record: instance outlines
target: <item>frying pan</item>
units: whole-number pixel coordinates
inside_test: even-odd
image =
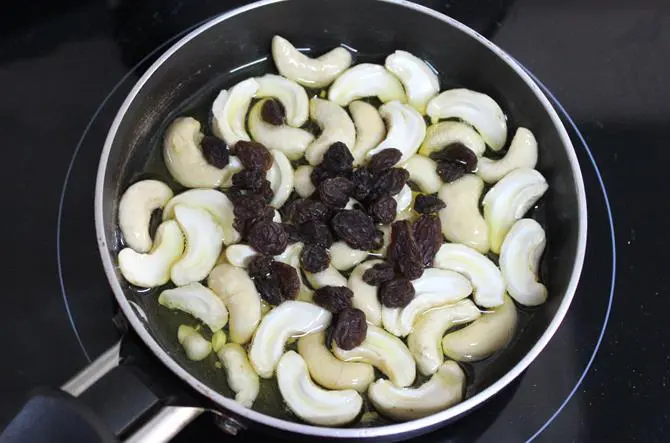
[[[265,0],[231,11],[206,23],[176,43],[147,70],[126,98],[109,131],[100,160],[95,198],[95,218],[98,244],[104,268],[120,308],[141,341],[169,370],[212,402],[230,432],[250,425],[314,437],[399,439],[413,437],[449,423],[481,405],[515,379],[532,363],[559,327],[575,293],[584,258],[586,239],[586,204],[584,186],[576,155],[566,132],[550,103],[521,67],[502,50],[463,24],[432,10],[403,0]],[[355,51],[355,61],[381,61],[396,49],[405,49],[428,61],[440,73],[441,89],[461,86],[487,93],[500,104],[510,120],[509,127],[525,126],[534,132],[540,148],[538,168],[551,186],[536,213],[545,226],[548,242],[543,262],[542,276],[550,295],[548,302],[539,308],[522,312],[522,329],[508,349],[477,370],[463,402],[431,416],[409,422],[365,427],[326,428],[304,424],[291,417],[269,398],[259,397],[253,410],[244,408],[229,397],[221,371],[188,361],[180,350],[175,332],[179,319],[171,312],[158,306],[156,292],[139,292],[127,284],[119,273],[116,257],[121,245],[117,222],[117,206],[123,191],[133,182],[146,177],[170,179],[157,155],[165,127],[175,116],[197,114],[200,104],[211,102],[217,91],[247,77],[274,71],[270,53],[270,40],[277,33],[316,56],[342,43]],[[166,441],[203,409],[164,408],[133,436],[131,441]],[[117,350],[112,350],[63,388],[77,395],[116,365]],[[208,115],[196,115],[205,124]]]

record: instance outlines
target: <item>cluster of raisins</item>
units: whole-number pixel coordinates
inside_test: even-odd
[[[295,299],[299,293],[301,282],[296,269],[289,265],[281,262],[276,261],[271,257],[266,255],[258,254],[250,261],[248,270],[258,292],[265,301],[272,305],[278,305],[284,301]]]
[[[477,157],[475,153],[464,145],[460,143],[454,143],[447,146],[443,149],[430,154],[430,158],[436,161],[437,165],[437,172],[443,181],[447,183],[454,181],[466,174],[475,171],[477,167]]]

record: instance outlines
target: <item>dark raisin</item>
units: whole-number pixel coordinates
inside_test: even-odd
[[[334,142],[324,154],[321,165],[326,169],[340,174],[350,172],[353,167],[353,157],[348,147],[343,142]]]
[[[446,204],[439,198],[435,196],[421,194],[416,197],[414,204],[414,208],[416,212],[423,214],[430,214],[435,213],[446,207]]]
[[[368,213],[376,223],[389,224],[395,219],[397,208],[397,202],[392,196],[383,196],[373,203],[368,208]]]
[[[327,248],[331,246],[334,241],[332,234],[329,228],[325,223],[319,221],[311,220],[304,223],[299,226],[300,234],[302,241],[307,244],[312,244]]]
[[[395,277],[395,273],[393,265],[387,262],[381,262],[383,263],[378,263],[364,272],[362,278],[364,282],[370,285],[375,286],[379,286],[380,284],[391,280]]]
[[[300,258],[301,265],[304,270],[311,273],[315,273],[323,271],[328,267],[330,260],[328,253],[324,247],[315,245],[306,244],[302,250]]]
[[[402,156],[402,152],[400,150],[393,148],[388,148],[390,149],[385,149],[372,156],[369,161],[367,167],[373,172],[377,173],[391,168],[399,161]]]
[[[296,226],[291,224],[283,223],[282,225],[288,237],[288,243],[290,244],[303,241],[302,240],[302,238],[300,234],[299,228]]]
[[[350,350],[362,344],[366,337],[367,333],[367,324],[364,312],[355,308],[344,308],[337,315],[329,330],[327,341],[329,347],[334,340],[337,346],[344,350]]]
[[[338,237],[344,241],[351,247],[355,249],[368,250],[375,249],[379,236],[371,217],[359,210],[344,210],[335,215],[331,221],[331,225]]]
[[[268,277],[258,278],[253,279],[254,284],[259,294],[263,300],[272,305],[277,305],[281,304],[284,300],[282,296],[280,287],[277,280],[269,276]]]
[[[228,195],[234,206],[233,212],[235,217],[234,228],[245,237],[247,231],[256,221],[263,220],[270,220],[274,217],[274,212],[273,208],[267,205],[263,197],[255,194],[241,194],[237,192],[240,190],[230,190]]]
[[[331,214],[331,210],[323,203],[319,201],[308,199],[298,198],[289,203],[285,210],[285,217],[288,222],[298,225],[311,220],[326,222],[329,218]]]
[[[259,169],[265,171],[269,170],[273,162],[272,156],[268,149],[263,145],[257,142],[239,141],[234,145],[234,153],[239,159],[244,168],[249,169]]]
[[[464,176],[467,172],[463,166],[459,163],[448,162],[444,161],[441,161],[437,163],[436,170],[441,179],[446,183],[452,182]]]
[[[477,156],[471,149],[460,143],[454,143],[447,146],[442,150],[431,153],[429,157],[438,162],[447,162],[459,164],[463,166],[464,170],[468,173],[475,171],[477,164]]]
[[[327,169],[321,165],[316,165],[313,169],[310,175],[311,183],[317,188],[324,180],[338,176],[338,173]]]
[[[162,221],[163,210],[161,208],[157,208],[152,211],[149,224],[149,234],[151,239],[155,241],[155,236],[158,228]]]
[[[379,300],[382,305],[389,308],[402,308],[407,306],[412,300],[415,294],[415,290],[410,280],[403,278],[399,278],[382,283],[379,290]]]
[[[201,142],[201,147],[203,155],[207,163],[217,168],[222,169],[228,165],[229,161],[229,151],[225,142],[213,136],[204,136]]]
[[[325,286],[316,290],[313,295],[313,300],[315,304],[324,308],[333,313],[337,313],[346,308],[350,308],[352,305],[353,292],[347,286]]]
[[[373,235],[373,237],[371,243],[371,248],[372,250],[376,250],[380,249],[383,245],[384,241],[384,234],[381,230],[377,229]]]
[[[274,260],[271,256],[260,254],[256,254],[250,261],[247,269],[251,278],[266,278],[270,276],[271,272],[271,265]]]
[[[412,225],[414,237],[419,248],[422,258],[422,262],[424,266],[428,267],[432,266],[435,257],[443,241],[441,230],[441,225],[438,217],[434,215],[422,215]]]
[[[407,182],[409,178],[409,173],[407,170],[399,168],[392,168],[379,174],[375,180],[371,193],[372,197],[376,199],[387,194],[391,196],[398,194],[403,187]]]
[[[236,173],[232,177],[232,182],[233,186],[239,189],[249,190],[254,193],[258,193],[265,183],[269,183],[266,179],[265,172],[259,169],[245,169]]]
[[[288,236],[280,223],[265,220],[261,220],[253,224],[248,231],[247,238],[248,244],[261,253],[269,255],[276,255],[280,254],[285,250],[288,243]]]
[[[301,282],[297,270],[290,265],[277,261],[273,261],[271,265],[271,275],[273,279],[277,281],[280,291],[283,300],[292,300],[296,298],[300,290]]]
[[[388,251],[388,260],[394,264],[396,271],[411,280],[419,278],[423,272],[423,257],[414,237],[412,227],[408,221],[404,220],[392,223],[391,239]]]
[[[321,201],[330,206],[337,208],[342,208],[346,205],[355,185],[350,181],[343,177],[333,177],[325,180],[321,182],[318,188],[319,194]]]
[[[352,197],[359,201],[364,201],[368,196],[373,186],[374,182],[374,177],[371,171],[365,167],[361,167],[353,171],[351,178],[355,186],[352,192]]]
[[[262,107],[261,112],[261,116],[264,121],[273,125],[278,126],[283,124],[285,119],[285,110],[283,104],[277,100],[273,99],[270,99],[265,101]]]
[[[263,198],[266,203],[270,203],[272,200],[274,196],[274,192],[270,183],[268,180],[264,180],[260,188],[255,192]]]

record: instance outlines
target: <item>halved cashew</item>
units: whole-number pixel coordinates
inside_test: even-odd
[[[262,99],[252,106],[248,119],[248,126],[250,134],[255,141],[260,143],[269,149],[273,149],[281,151],[291,160],[296,160],[302,157],[308,145],[314,140],[314,136],[308,131],[290,126],[285,124],[281,125],[273,125],[264,121],[261,115],[262,108],[264,104],[268,99]]]
[[[441,306],[459,301],[472,293],[472,286],[466,278],[455,272],[447,270],[433,268],[429,268],[424,271],[423,276],[411,282],[415,290],[415,295],[412,301],[403,308],[396,308],[382,307],[382,322],[385,329],[396,336],[405,337],[411,332],[417,318],[429,310]]]
[[[294,173],[293,168],[288,158],[282,151],[272,149],[271,153],[273,157],[273,163],[271,167],[268,171],[266,177],[270,184],[272,190],[274,194],[269,205],[275,208],[280,208],[286,201],[293,190],[294,184]]]
[[[379,108],[379,112],[389,128],[385,139],[376,147],[366,153],[368,158],[388,148],[394,148],[399,150],[403,153],[397,164],[402,164],[411,156],[416,153],[425,135],[426,127],[424,119],[415,109],[408,105],[403,104],[398,101],[392,101],[383,105]]]
[[[221,90],[212,105],[212,129],[214,134],[225,141],[228,145],[232,146],[239,141],[249,141],[250,139],[245,126],[246,114],[251,101],[255,96],[259,88],[259,84],[252,77],[236,84],[229,90]]]
[[[184,254],[171,268],[171,280],[179,286],[205,279],[216,263],[222,249],[223,230],[206,210],[200,208],[181,205],[176,205],[174,209],[175,217],[181,228],[186,240],[186,246]]]
[[[412,190],[408,185],[404,185],[399,193],[392,197],[395,199],[397,206],[396,212],[399,214],[407,210],[411,206],[413,199]]]
[[[436,372],[444,360],[441,344],[442,338],[449,329],[455,326],[473,321],[480,317],[481,313],[472,301],[465,299],[425,313],[417,320],[407,340],[408,347],[416,362],[421,374],[430,375]]]
[[[289,79],[311,88],[319,88],[327,86],[346,69],[351,65],[352,59],[351,54],[345,49],[341,47],[333,49],[317,58],[311,58],[301,53],[287,40],[280,36],[275,35],[272,40],[272,56],[279,73]]]
[[[407,51],[397,50],[385,59],[385,67],[400,79],[404,87],[408,97],[408,103],[418,111],[423,114],[429,100],[439,92],[439,80],[435,72],[425,62]]]
[[[464,244],[473,248],[480,252],[485,253],[489,250],[489,232],[487,224],[479,209],[479,202],[485,183],[477,176],[470,173],[452,182],[444,184],[439,191],[438,196],[447,206],[438,213],[441,222],[442,232],[446,239],[452,242]]]
[[[461,122],[453,121],[444,121],[428,126],[425,138],[419,150],[420,155],[428,156],[435,151],[439,151],[452,144],[459,143],[465,146],[474,152],[479,158],[484,154],[486,146],[484,140],[472,126]]]
[[[240,235],[233,226],[234,220],[233,207],[232,203],[225,194],[217,190],[211,189],[191,189],[175,196],[168,201],[163,211],[163,220],[174,219],[174,208],[178,205],[183,205],[205,209],[216,221],[222,229],[223,235],[223,241],[226,246],[240,241]]]
[[[457,361],[473,362],[484,359],[501,349],[511,340],[516,330],[517,316],[516,308],[511,298],[506,294],[504,304],[496,308],[490,313],[484,313],[481,317],[462,329],[445,335],[442,341],[442,348],[445,355]]]
[[[172,266],[181,256],[184,250],[184,237],[176,221],[166,221],[159,226],[156,233],[153,248],[148,254],[141,254],[128,247],[121,250],[118,256],[119,269],[124,278],[133,285],[147,288],[159,286],[168,282],[170,278],[170,270]]]
[[[309,109],[308,108],[308,97],[304,88],[295,82],[279,75],[271,74],[267,74],[263,76],[256,78],[259,88],[256,93],[256,97],[272,97],[278,99],[284,107],[286,118],[286,122],[290,125],[296,127],[300,127],[307,121]]]
[[[211,353],[212,349],[211,343],[207,340],[194,328],[190,326],[181,324],[179,327],[177,333],[179,342],[183,347],[188,359],[194,361],[200,361],[206,358]]]
[[[368,391],[368,395],[375,408],[382,414],[397,420],[413,420],[439,412],[461,401],[463,397],[465,382],[465,374],[455,361],[447,361],[441,365],[436,373],[426,382],[418,388],[399,388],[385,380],[381,379],[372,384]]]
[[[295,190],[301,198],[306,198],[312,195],[316,190],[311,180],[311,174],[314,168],[310,165],[303,165],[296,168],[294,175],[294,184]]]
[[[371,260],[360,264],[351,272],[348,281],[348,287],[353,291],[352,303],[353,307],[359,309],[365,313],[367,322],[376,326],[381,326],[381,312],[382,308],[377,295],[377,287],[368,284],[363,281],[362,277],[364,273],[375,265],[384,262],[381,260]]]
[[[208,287],[217,294],[226,306],[230,313],[229,333],[231,341],[240,344],[245,344],[250,340],[261,319],[261,299],[252,280],[244,270],[228,264],[220,264],[213,269],[208,278]]]
[[[316,385],[310,377],[306,363],[300,355],[293,351],[288,351],[282,356],[277,368],[277,380],[280,391],[284,400],[292,411],[300,418],[315,425],[328,426],[342,425],[352,421],[360,411],[363,401],[359,393],[352,389],[332,391],[325,390]]]
[[[504,177],[489,190],[482,201],[485,219],[489,229],[491,250],[499,254],[501,246],[508,231],[517,220],[523,217],[526,213],[544,194],[549,187],[545,179],[537,170],[527,168],[521,168],[512,171]]]
[[[413,384],[416,374],[416,367],[415,362],[405,344],[398,338],[378,326],[368,325],[367,335],[362,344],[350,350],[344,350],[334,345],[333,350],[336,357],[346,362],[361,362],[373,365],[388,377],[397,387],[405,387]]]
[[[261,321],[254,335],[249,352],[249,357],[252,365],[258,375],[264,378],[270,378],[273,374],[278,362],[284,351],[284,347],[289,338],[321,331],[325,329],[330,323],[332,316],[330,312],[316,305],[300,301],[291,300],[284,302],[269,312]]]
[[[434,259],[434,267],[442,269],[448,269],[463,274],[471,281],[474,291],[473,298],[478,305],[489,308],[502,305],[505,291],[505,284],[501,273],[497,266],[487,257],[474,249],[464,245],[455,243],[447,243],[440,247]]]
[[[384,122],[375,107],[366,102],[357,100],[350,103],[349,108],[356,131],[356,139],[352,150],[352,154],[354,158],[354,165],[357,166],[365,162],[367,152],[377,146],[384,138],[386,131]]]
[[[333,267],[338,270],[343,271],[350,269],[363,261],[368,255],[368,251],[353,249],[343,241],[340,241],[333,243],[329,249],[330,262]]]
[[[200,320],[208,326],[212,332],[216,332],[225,326],[228,321],[228,312],[223,302],[216,294],[206,287],[199,283],[190,283],[190,284],[162,291],[158,299],[159,304],[170,309],[177,309],[187,313]]]
[[[374,379],[374,370],[371,365],[364,363],[358,363],[344,362],[336,358],[325,345],[326,332],[318,332],[301,337],[298,341],[298,351],[305,361],[312,378],[323,387],[336,390],[353,389],[363,393]]]
[[[508,151],[504,157],[499,160],[494,160],[483,157],[479,159],[476,173],[487,183],[495,183],[514,169],[521,168],[534,168],[537,162],[538,156],[538,147],[536,139],[531,131],[519,126],[510,144]]]
[[[256,256],[258,252],[252,247],[246,244],[235,244],[227,247],[224,252],[226,257],[227,263],[240,268],[247,268],[249,263],[252,258]]]
[[[547,298],[547,288],[539,282],[538,275],[539,262],[546,244],[546,238],[544,230],[539,223],[532,219],[521,219],[514,224],[507,235],[502,245],[499,262],[502,275],[506,283],[509,295],[519,303],[528,306],[536,306],[545,302]]]
[[[323,271],[316,273],[311,273],[305,270],[304,273],[309,283],[315,290],[325,286],[347,286],[347,279],[331,264],[330,266]]]
[[[321,163],[324,154],[331,145],[336,142],[341,142],[345,144],[350,151],[353,148],[355,140],[355,126],[345,109],[333,102],[315,97],[310,100],[310,118],[317,123],[322,130],[320,136],[309,145],[305,152],[305,158],[310,164],[315,165]]]
[[[250,364],[245,351],[238,343],[230,343],[222,346],[216,353],[218,357],[225,369],[229,387],[236,393],[235,400],[244,406],[250,409],[257,397],[260,389],[259,377],[254,371]]]
[[[402,167],[410,173],[409,180],[417,184],[424,193],[432,194],[438,192],[443,183],[440,177],[437,173],[437,165],[435,161],[422,155],[416,154],[408,158],[408,159]]]
[[[155,180],[144,180],[131,185],[124,193],[119,204],[119,226],[126,244],[137,252],[143,253],[149,251],[152,247],[152,240],[149,231],[149,227],[151,216],[154,210],[164,207],[173,196],[173,192],[165,183]]]
[[[346,106],[351,102],[358,99],[368,97],[376,97],[384,103],[395,100],[405,103],[407,99],[405,92],[401,83],[396,77],[382,66],[377,64],[361,63],[350,68],[344,72],[338,77],[330,87],[328,93],[328,99],[336,103],[341,106]]]
[[[226,168],[220,169],[209,164],[205,159],[201,150],[200,144],[204,136],[200,130],[201,126],[198,121],[190,117],[179,117],[172,122],[166,131],[164,138],[163,151],[165,164],[172,177],[183,186],[191,188],[204,187],[218,187],[230,173]]]
[[[440,119],[458,118],[475,127],[484,140],[493,150],[498,151],[504,146],[507,136],[506,117],[499,105],[488,95],[463,88],[446,90],[430,100],[427,106],[427,113],[435,123]]]

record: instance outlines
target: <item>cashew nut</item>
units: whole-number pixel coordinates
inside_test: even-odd
[[[306,271],[303,271],[309,283],[315,290],[325,286],[346,286],[347,282],[346,278],[331,264],[328,268],[323,271],[317,273],[313,273]]]
[[[417,320],[407,340],[408,347],[416,362],[421,374],[430,375],[436,372],[444,360],[441,344],[441,339],[449,329],[455,326],[473,321],[480,317],[480,312],[473,302],[468,299],[464,299],[457,302],[425,313]]]
[[[452,144],[459,143],[465,146],[475,153],[480,158],[485,152],[486,146],[484,141],[477,131],[467,124],[461,122],[451,121],[443,121],[428,126],[425,138],[419,150],[420,155],[428,156],[435,151],[439,151]]]
[[[272,40],[272,53],[275,64],[280,74],[289,79],[311,88],[321,88],[327,86],[346,69],[351,65],[352,59],[351,54],[345,49],[341,47],[333,49],[317,58],[311,58],[301,53],[287,40],[280,36],[275,35]]]
[[[411,205],[413,200],[413,196],[411,188],[407,185],[404,185],[401,189],[399,193],[394,196],[393,197],[396,202],[397,207],[396,211],[398,217],[399,216],[404,213],[411,213]]]
[[[528,168],[519,168],[506,175],[488,191],[483,200],[484,217],[489,229],[491,245],[491,250],[496,253],[500,252],[501,246],[508,231],[517,220],[523,217],[526,213],[548,189],[548,185],[544,177],[536,170]]]
[[[337,142],[341,142],[345,144],[350,151],[353,148],[355,140],[355,126],[345,109],[333,102],[315,97],[310,100],[310,118],[317,123],[322,130],[320,136],[309,145],[305,152],[305,158],[310,164],[315,165],[321,163],[324,154],[333,143]]]
[[[330,312],[314,304],[293,300],[284,302],[270,311],[261,321],[254,335],[249,352],[249,359],[257,374],[264,378],[270,378],[273,374],[278,362],[284,351],[284,347],[289,338],[322,331],[329,325],[332,317]]]
[[[430,415],[445,409],[461,401],[463,397],[465,382],[465,374],[458,364],[452,361],[447,361],[439,367],[438,371],[425,383],[418,388],[399,388],[385,380],[381,379],[372,384],[368,391],[369,398],[377,410],[382,414],[397,420],[409,420],[416,419]]]
[[[230,343],[221,347],[217,352],[217,356],[225,368],[229,387],[236,393],[235,400],[239,403],[248,408],[252,406],[259,393],[260,387],[259,377],[254,371],[250,364],[245,351],[238,343]]]
[[[295,82],[279,75],[267,74],[263,76],[256,78],[259,88],[255,95],[258,97],[273,97],[279,100],[284,108],[287,122],[290,126],[299,127],[303,125],[307,120],[309,111],[308,106],[308,97],[304,88]]]
[[[200,361],[206,358],[211,353],[212,349],[211,343],[204,338],[196,329],[190,326],[181,324],[179,327],[177,333],[179,342],[183,347],[188,359],[194,361]]]
[[[215,135],[224,140],[230,147],[239,141],[249,141],[250,139],[245,126],[245,122],[247,111],[251,101],[255,96],[259,88],[259,84],[252,78],[239,82],[229,90],[222,90],[215,99],[212,106],[212,129]]]
[[[305,362],[299,354],[293,351],[288,351],[282,356],[277,368],[277,380],[282,397],[292,411],[300,418],[315,425],[328,426],[342,425],[352,421],[360,411],[363,401],[359,393],[352,389],[333,391],[324,390],[315,384],[311,379]]]
[[[341,106],[345,106],[354,100],[367,97],[376,97],[384,103],[394,100],[406,103],[407,99],[403,86],[397,78],[382,66],[377,64],[361,63],[350,68],[341,74],[333,83],[330,87],[328,93],[328,99],[336,103]]]
[[[316,190],[316,189],[311,180],[311,174],[314,168],[310,165],[303,165],[296,168],[294,175],[294,184],[295,190],[301,198],[306,198],[312,195]]]
[[[330,263],[336,269],[342,271],[350,269],[360,263],[368,257],[368,251],[362,250],[357,250],[352,248],[343,241],[339,241],[334,243],[333,243],[329,249]]]
[[[385,149],[392,148],[400,150],[403,154],[397,164],[402,164],[411,156],[416,153],[424,138],[426,130],[426,125],[424,119],[415,109],[408,105],[403,104],[398,101],[392,101],[383,105],[379,109],[379,113],[386,122],[388,129],[385,139],[375,148],[367,152],[367,159]]]
[[[273,163],[267,174],[267,179],[270,183],[271,188],[273,192],[273,197],[269,205],[275,208],[280,208],[286,202],[294,187],[294,173],[293,168],[289,160],[283,152],[278,150],[272,150],[271,153],[273,157]]]
[[[159,286],[168,282],[170,278],[170,269],[183,253],[184,247],[184,238],[177,221],[168,221],[162,223],[157,230],[152,251],[146,254],[141,254],[128,247],[121,250],[118,256],[119,270],[127,281],[134,285],[147,288]]]
[[[462,329],[445,335],[442,341],[442,348],[445,355],[457,361],[473,362],[484,359],[501,349],[512,339],[516,329],[517,315],[516,308],[510,297],[506,295],[503,305],[496,308],[490,313],[484,313],[481,317]]]
[[[537,162],[538,154],[538,148],[536,139],[531,131],[519,126],[511,142],[507,153],[501,160],[494,160],[483,157],[479,159],[476,173],[487,183],[495,183],[514,169],[521,168],[534,168]]]
[[[336,358],[325,345],[326,332],[318,332],[301,337],[298,341],[298,351],[305,361],[312,378],[323,387],[336,390],[353,389],[363,393],[374,379],[374,369],[370,364],[344,362]]]
[[[359,264],[351,273],[348,280],[348,287],[352,290],[353,294],[352,303],[353,307],[359,309],[365,313],[367,322],[376,326],[381,326],[381,312],[382,308],[377,295],[377,287],[368,284],[363,281],[362,277],[364,273],[375,265],[384,262],[381,260],[372,260]]]
[[[445,202],[446,207],[439,212],[439,217],[441,222],[442,232],[446,239],[455,243],[461,243],[471,247],[485,254],[489,249],[489,232],[486,221],[480,212],[479,205],[480,197],[484,188],[484,182],[477,176],[470,173],[452,182],[444,184],[439,190],[438,197]]]
[[[200,320],[208,326],[212,332],[216,332],[225,326],[228,320],[228,312],[224,304],[216,294],[206,287],[199,283],[190,283],[190,284],[162,291],[158,299],[159,304],[169,309],[177,309],[187,313]]]
[[[232,265],[241,268],[247,268],[249,263],[253,257],[257,256],[257,251],[249,245],[245,244],[235,244],[227,247],[224,252],[227,262]]]
[[[429,100],[439,92],[439,80],[435,72],[425,62],[407,51],[397,50],[385,59],[385,67],[400,79],[408,96],[408,103],[418,111],[423,114]]]
[[[437,165],[435,161],[427,157],[417,154],[415,154],[408,158],[407,162],[402,167],[410,173],[409,180],[415,183],[424,193],[431,194],[438,192],[442,185],[442,181],[440,177],[437,173]]]
[[[230,313],[229,333],[231,341],[240,344],[245,344],[250,340],[261,319],[261,299],[252,280],[244,270],[228,264],[220,264],[213,269],[208,278],[208,287],[217,294],[226,306]]]
[[[544,230],[539,223],[531,219],[521,219],[514,224],[505,238],[501,250],[499,262],[502,275],[507,285],[507,289],[510,296],[519,303],[528,306],[536,306],[545,302],[547,298],[547,289],[538,279],[538,270],[540,258],[546,244],[546,238]]]
[[[451,270],[465,275],[470,281],[474,289],[473,298],[478,305],[489,308],[502,305],[505,292],[505,284],[501,273],[497,266],[487,257],[475,250],[465,245],[453,243],[445,243],[439,249],[434,260],[434,267]]]
[[[364,101],[354,101],[349,104],[349,110],[356,129],[356,139],[352,150],[352,154],[354,158],[354,165],[358,166],[365,162],[367,152],[377,146],[384,138],[386,131],[384,122],[375,107]]]
[[[458,118],[475,127],[484,140],[493,150],[498,151],[504,146],[507,136],[506,117],[499,105],[488,95],[463,88],[446,90],[429,101],[427,107],[427,113],[434,123],[441,119]]]
[[[151,216],[154,210],[161,208],[173,197],[173,191],[165,183],[155,180],[144,180],[131,185],[124,193],[119,204],[119,226],[125,242],[129,247],[140,253],[148,252],[152,247],[152,241],[149,231],[149,227]]]

